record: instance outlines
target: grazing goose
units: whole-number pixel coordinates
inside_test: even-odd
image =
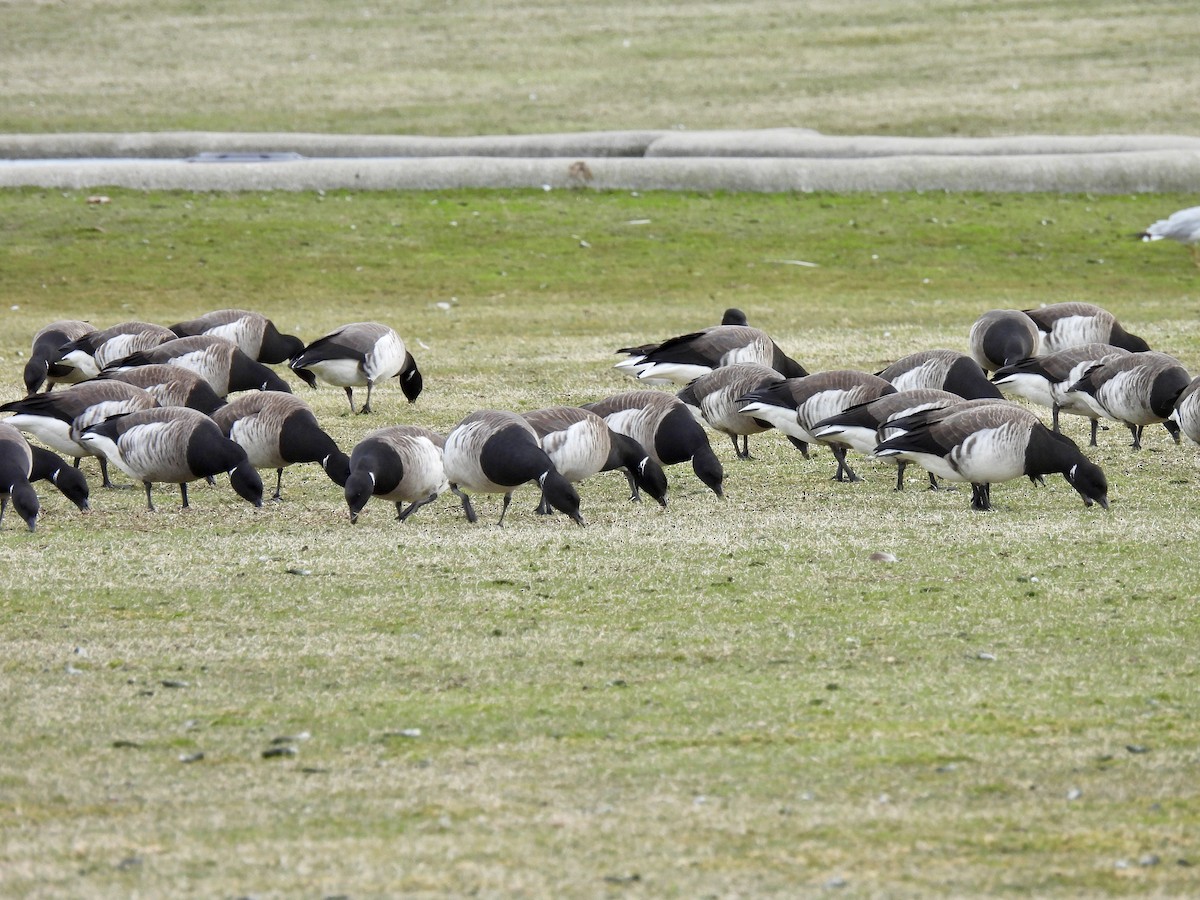
[[[672,338],[660,343],[620,349],[617,353],[626,353],[631,357],[614,366],[625,374],[648,383],[673,383],[685,385],[718,367],[738,363],[757,363],[771,367],[786,378],[808,374],[802,365],[786,355],[765,332],[759,329],[740,325],[719,325],[693,333]]]
[[[580,526],[585,524],[579,512],[579,497],[574,487],[558,471],[539,443],[534,428],[521,416],[508,411],[483,410],[467,415],[447,436],[443,454],[444,467],[451,491],[461,498],[467,519],[472,523],[478,520],[467,492],[504,494],[503,508],[498,524],[502,524],[515,489],[535,479],[541,488],[544,499],[553,507],[565,513]]]
[[[631,500],[640,500],[639,491],[644,490],[663,507],[667,506],[667,478],[661,465],[632,437],[613,431],[602,417],[595,413],[578,407],[556,406],[525,413],[523,417],[534,429],[543,448],[559,472],[571,483],[577,483],[599,472],[623,468],[631,489]],[[537,511],[547,515],[552,511],[543,496]]]
[[[637,390],[617,394],[582,407],[603,417],[611,430],[628,436],[642,446],[656,462],[664,466],[690,461],[696,476],[719,497],[723,496],[723,467],[711,447],[707,434],[682,401],[672,395],[654,390]]]
[[[19,430],[6,423],[0,423],[0,525],[11,499],[14,508],[32,533],[36,528],[36,521],[40,508],[38,497],[30,482],[33,460],[31,448]]]
[[[95,331],[94,325],[78,320],[60,320],[45,326],[36,333],[33,339],[30,358],[24,368],[23,377],[27,393],[34,394],[46,383],[48,392],[56,384],[62,383],[71,384],[85,380],[85,376],[73,366],[64,365],[60,362],[64,345],[77,340]]]
[[[58,452],[74,458],[77,464],[82,457],[99,456],[103,487],[113,487],[105,457],[79,437],[85,429],[114,415],[149,409],[158,405],[149,393],[132,385],[104,380],[93,380],[80,383],[60,392],[37,394],[1,405],[0,412],[14,412],[8,422]]]
[[[356,523],[360,513],[372,496],[395,503],[398,522],[404,522],[418,509],[434,500],[449,487],[443,462],[444,436],[415,425],[396,425],[370,432],[352,450],[349,461],[349,474],[344,487],[344,494],[349,507],[351,524]]]
[[[789,437],[796,446],[805,449],[809,443],[820,443],[829,447],[837,463],[834,480],[855,482],[862,480],[846,463],[846,444],[822,439],[812,432],[817,423],[852,406],[896,392],[895,387],[883,378],[854,370],[833,370],[802,377],[785,379],[746,394],[739,399],[741,412],[770,422]]]
[[[1080,394],[1069,392],[1069,388],[1091,367],[1117,356],[1128,355],[1129,351],[1107,344],[1089,343],[1067,348],[1039,357],[1025,359],[997,370],[993,376],[993,383],[1005,391],[1052,410],[1052,431],[1060,432],[1060,412],[1089,417],[1091,425],[1090,446],[1096,447],[1099,416],[1094,409]]]
[[[745,312],[738,308],[727,308],[723,314],[720,325],[748,326],[748,320]],[[654,350],[660,346],[662,342],[652,342],[634,347],[623,348],[617,352],[635,356],[642,356]]]
[[[410,403],[415,401],[423,389],[423,378],[411,354],[398,334],[390,327],[378,323],[364,322],[346,325],[312,342],[289,365],[311,387],[315,387],[318,379],[343,388],[354,414],[353,387],[366,385],[368,397],[360,412],[369,414],[373,386],[388,378],[397,376],[405,396]]]
[[[58,362],[60,366],[76,370],[67,378],[76,382],[96,378],[102,370],[117,360],[136,352],[156,346],[175,337],[174,333],[162,326],[138,321],[130,321],[86,334],[60,348],[61,357]]]
[[[261,508],[263,488],[261,479],[240,446],[223,435],[215,422],[203,413],[183,407],[151,409],[113,417],[91,427],[82,433],[81,440],[112,461],[132,478],[144,484],[148,511],[155,511],[150,490],[154,481],[179,484],[183,508],[189,508],[187,483],[224,472],[229,474],[232,487],[242,498]]]
[[[132,354],[112,363],[111,368],[148,365],[172,365],[194,372],[206,380],[220,398],[234,392],[249,390],[274,391],[290,393],[290,387],[274,370],[248,356],[231,341],[224,338],[206,335],[199,335],[169,340],[149,349]]]
[[[1042,332],[1042,353],[1046,354],[1072,346],[1089,343],[1105,343],[1133,352],[1144,352],[1150,349],[1146,341],[1125,331],[1113,314],[1095,305],[1081,302],[1063,302],[1025,311]]]
[[[99,380],[123,382],[146,390],[157,402],[159,406],[182,406],[192,408],[209,415],[227,403],[201,375],[180,366],[165,364],[150,364],[118,369],[111,369],[99,375]]]
[[[344,487],[349,473],[349,458],[320,426],[311,408],[302,400],[292,395],[273,391],[264,391],[245,395],[220,408],[212,416],[224,436],[232,440],[244,449],[250,464],[256,468],[275,468],[277,473],[277,484],[272,499],[280,501],[283,469],[291,464],[317,462],[333,482]]]
[[[775,369],[756,363],[736,363],[715,369],[696,379],[676,394],[677,398],[684,402],[698,419],[708,423],[712,428],[730,437],[737,457],[741,459],[750,459],[747,436],[769,430],[773,425],[768,421],[743,414],[740,410],[742,397],[754,391],[782,381],[781,375]],[[740,449],[738,440],[739,434],[743,439]]]
[[[945,390],[956,394],[965,399],[1001,399],[1002,395],[998,388],[989,382],[981,366],[970,357],[957,351],[946,349],[935,349],[913,353],[898,360],[877,374],[892,383],[898,391],[926,388]]]
[[[1023,311],[1012,309],[995,309],[986,312],[978,318],[971,328],[968,339],[971,357],[987,372],[993,372],[1001,367],[1038,354],[1042,334],[1032,319]]]
[[[179,337],[206,335],[220,337],[233,341],[244,353],[261,363],[274,364],[286,362],[303,351],[304,343],[299,337],[281,333],[270,319],[260,313],[239,309],[224,309],[211,312],[192,320],[171,325],[171,330]]]
[[[1165,219],[1156,221],[1136,236],[1145,241],[1157,241],[1165,238],[1173,240],[1189,248],[1194,264],[1200,267],[1200,249],[1197,245],[1200,240],[1200,206],[1183,209],[1175,212]]]
[[[80,470],[71,466],[63,459],[51,451],[31,445],[32,465],[28,480],[32,482],[47,480],[82,511],[89,511],[89,489],[85,478]]]
[[[1192,442],[1200,444],[1200,377],[1193,379],[1180,395],[1176,403],[1173,415],[1181,430]]]
[[[1077,381],[1068,388],[1068,392],[1079,393],[1098,415],[1126,424],[1132,434],[1132,448],[1140,450],[1142,433],[1146,425],[1163,422],[1178,444],[1179,440],[1177,427],[1170,417],[1178,398],[1191,381],[1191,376],[1178,360],[1163,352],[1147,351],[1113,357],[1091,368]]]
[[[1034,414],[1012,403],[990,403],[963,409],[936,418],[884,441],[875,450],[880,458],[901,458],[919,465],[943,480],[972,483],[972,509],[991,510],[990,484],[1026,476],[1035,481],[1047,474],[1060,472],[1090,507],[1095,502],[1108,509],[1107,482],[1100,468],[1088,460],[1071,440],[1046,428]]]
[[[873,400],[853,405],[840,412],[814,423],[810,433],[816,438],[830,444],[841,444],[865,456],[872,456],[876,446],[880,443],[879,432],[891,420],[904,418],[930,409],[941,409],[964,401],[961,396],[944,390],[923,388],[885,394]],[[902,491],[907,460],[894,459],[898,470],[895,490]],[[930,488],[937,489],[935,477],[930,475]]]

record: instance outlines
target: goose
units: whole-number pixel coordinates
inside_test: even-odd
[[[0,412],[13,412],[8,423],[31,435],[55,451],[74,458],[77,464],[82,457],[99,456],[103,487],[112,487],[106,458],[91,446],[82,441],[80,435],[85,429],[114,415],[154,408],[157,404],[153,397],[141,388],[115,381],[93,380],[78,384],[59,392],[38,394],[0,405]]]
[[[882,442],[874,451],[879,458],[897,458],[916,463],[943,480],[972,483],[972,509],[991,510],[991,484],[1025,476],[1036,480],[1047,474],[1061,473],[1082,498],[1086,506],[1096,503],[1107,510],[1107,481],[1101,469],[1089,460],[1069,438],[1051,431],[1032,413],[1012,403],[991,403],[967,408],[938,417]]]
[[[718,325],[696,332],[672,338],[660,343],[619,349],[617,353],[624,353],[630,356],[614,367],[628,375],[650,384],[674,383],[684,385],[718,367],[735,363],[755,362],[773,368],[786,378],[808,374],[801,364],[787,356],[763,330],[741,325]]]
[[[443,462],[444,437],[428,429],[413,425],[395,425],[370,432],[353,448],[349,460],[349,473],[344,486],[344,495],[349,508],[351,524],[355,524],[361,511],[373,496],[395,503],[398,522],[404,522],[418,509],[434,500],[449,487]]]
[[[349,473],[349,458],[320,426],[314,413],[307,403],[293,395],[272,391],[264,391],[241,396],[211,414],[224,436],[232,440],[244,449],[251,466],[257,468],[275,468],[278,481],[271,499],[280,501],[283,469],[291,464],[317,462],[334,483],[344,487]]]
[[[581,407],[602,416],[612,431],[629,436],[643,447],[655,461],[664,466],[690,461],[696,476],[719,497],[723,496],[723,467],[711,447],[707,434],[683,402],[671,394],[649,389],[623,392]]]
[[[51,451],[31,444],[32,466],[28,479],[31,483],[41,480],[47,480],[52,484],[81,511],[90,511],[88,483],[80,470],[71,466],[63,459]]]
[[[368,396],[360,412],[369,414],[373,386],[388,378],[398,377],[405,396],[410,403],[415,401],[423,389],[423,378],[414,359],[397,333],[390,327],[370,321],[345,325],[309,344],[290,364],[292,370],[314,389],[318,379],[344,388],[351,410],[354,414],[353,387],[366,385]]]
[[[1003,398],[1000,390],[988,380],[981,366],[969,356],[950,349],[932,349],[911,354],[896,361],[876,374],[891,382],[898,391],[922,388],[931,388],[949,391],[967,399],[989,398],[998,399]]]
[[[745,312],[738,308],[726,308],[723,314],[720,325],[727,325],[748,326],[748,320]],[[660,346],[661,342],[651,342],[633,347],[623,348],[617,352],[635,356],[641,356],[654,350]]]
[[[1192,442],[1200,444],[1200,377],[1193,379],[1180,395],[1176,403],[1173,415],[1181,430]]]
[[[817,421],[811,429],[812,436],[831,445],[841,444],[866,456],[873,456],[875,448],[880,443],[879,432],[890,420],[911,416],[926,410],[944,408],[962,402],[963,398],[957,394],[937,389],[922,388],[885,394],[875,399],[850,406],[841,412]],[[902,491],[904,487],[904,474],[908,463],[902,459],[894,459],[898,469],[895,491]],[[938,489],[936,479],[930,474],[930,489]]]
[[[247,355],[228,339],[207,335],[200,335],[173,339],[156,346],[127,356],[110,364],[111,369],[154,364],[176,366],[196,373],[207,381],[219,397],[226,397],[229,393],[247,390],[273,391],[290,393],[290,387],[275,371]]]
[[[1060,432],[1060,413],[1064,412],[1089,418],[1091,427],[1090,446],[1096,447],[1100,415],[1078,394],[1067,391],[1091,367],[1118,356],[1128,355],[1129,351],[1108,344],[1089,343],[1066,348],[1038,357],[1029,358],[1000,368],[993,375],[993,383],[1003,391],[1052,409],[1052,431]]]
[[[286,362],[303,351],[304,343],[298,336],[281,333],[270,319],[260,313],[239,309],[223,309],[210,312],[197,318],[170,326],[170,330],[178,337],[207,335],[225,338],[234,342],[244,353],[261,363],[274,364]]]
[[[1009,309],[994,309],[982,314],[972,326],[968,338],[970,356],[987,372],[993,372],[999,368],[1038,354],[1042,334],[1032,319],[1021,310]]]
[[[574,487],[563,476],[539,444],[536,432],[524,418],[513,412],[494,410],[481,410],[470,414],[451,430],[446,439],[443,454],[444,467],[451,491],[462,500],[463,508],[469,522],[478,521],[468,492],[504,494],[503,508],[498,524],[502,526],[514,489],[536,479],[546,501],[555,508],[565,513],[580,526],[585,524],[579,512],[579,497]]]
[[[30,357],[24,368],[23,377],[28,395],[35,393],[45,384],[48,392],[57,384],[74,384],[86,379],[76,367],[61,364],[61,348],[66,344],[80,339],[96,330],[90,323],[78,320],[60,320],[44,326],[34,335]]]
[[[751,459],[748,446],[748,436],[769,430],[773,425],[768,421],[743,414],[740,410],[742,397],[760,388],[783,381],[782,377],[775,369],[756,363],[736,363],[715,369],[696,379],[676,394],[677,398],[684,402],[698,419],[731,438],[736,456],[740,459]],[[743,437],[740,448],[738,440],[739,436]]]
[[[895,414],[880,425],[878,433],[878,442],[881,443],[919,427],[928,426],[955,414],[971,409],[990,406],[999,406],[1006,409],[1024,409],[1019,404],[1007,399],[978,398],[969,400],[960,398],[955,402],[942,407],[936,405],[905,415]]]
[[[1077,381],[1068,388],[1068,393],[1078,393],[1101,416],[1126,424],[1132,434],[1132,449],[1141,449],[1141,438],[1145,425],[1163,422],[1175,441],[1179,442],[1177,426],[1170,417],[1178,398],[1191,381],[1191,376],[1178,360],[1166,353],[1147,351],[1112,358],[1092,367]]]
[[[1042,353],[1046,354],[1072,346],[1089,343],[1107,343],[1132,352],[1144,352],[1150,349],[1148,343],[1142,338],[1125,331],[1113,314],[1096,305],[1080,302],[1063,302],[1025,311],[1042,332]]]
[[[578,407],[555,406],[524,413],[523,417],[534,429],[544,450],[564,478],[575,484],[599,472],[623,468],[631,489],[631,500],[640,500],[639,491],[644,490],[663,507],[667,506],[667,478],[661,465],[633,438],[610,429],[606,421],[596,413]],[[543,497],[538,511],[547,515],[551,510]]]
[[[834,480],[856,482],[862,480],[846,462],[846,445],[839,442],[830,442],[812,433],[817,423],[852,406],[894,393],[896,389],[890,382],[877,376],[854,370],[832,370],[802,377],[785,379],[751,392],[739,398],[740,412],[768,421],[788,436],[796,446],[805,449],[809,443],[820,443],[829,447],[837,463]]]
[[[153,481],[179,484],[183,509],[189,508],[187,483],[224,472],[229,474],[232,487],[239,495],[257,508],[262,506],[263,483],[255,468],[251,465],[243,448],[223,435],[215,422],[203,413],[184,407],[167,407],[150,409],[112,417],[90,427],[81,434],[81,441],[109,459],[132,478],[144,484],[148,511],[156,511],[150,494]]]
[[[0,525],[10,502],[31,533],[36,530],[36,522],[40,507],[37,495],[30,482],[33,460],[33,454],[27,441],[18,429],[6,423],[0,423]]]
[[[146,390],[162,406],[186,406],[210,415],[226,404],[226,400],[217,394],[207,380],[197,373],[177,365],[161,364],[150,364],[118,369],[111,369],[101,373],[98,380],[122,382]]]
[[[156,346],[175,337],[169,329],[155,324],[137,321],[128,321],[102,330],[90,332],[62,346],[58,365],[77,370],[67,377],[76,381],[88,380],[97,377],[101,371],[115,361],[136,352]]]
[[[1200,267],[1200,249],[1197,245],[1200,240],[1200,205],[1173,212],[1168,218],[1156,221],[1136,236],[1145,241],[1156,241],[1164,239],[1171,239],[1189,248],[1194,264]]]

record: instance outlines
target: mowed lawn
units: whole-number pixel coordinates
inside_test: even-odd
[[[971,513],[966,492],[893,491],[892,468],[853,459],[865,482],[836,485],[828,452],[806,461],[776,433],[751,438],[755,460],[737,462],[727,439],[711,436],[728,474],[721,502],[684,466],[671,469],[671,507],[629,504],[619,474],[582,485],[584,527],[533,515],[534,492],[520,491],[501,530],[498,498],[478,501],[482,522],[471,527],[448,495],[399,526],[387,504],[371,503],[353,527],[339,490],[313,465],[286,472],[283,501],[255,511],[221,483],[193,485],[188,512],[163,485],[149,514],[140,489],[101,491],[92,460],[93,511],[85,517],[44,483],[38,532],[28,535],[10,511],[0,534],[0,895],[28,897],[313,897],[1192,896],[1197,880],[1197,614],[1194,581],[1198,450],[1150,428],[1140,454],[1116,426],[1089,453],[1109,477],[1111,510],[1087,509],[1061,478],[996,486],[993,513]],[[0,399],[18,398],[31,335],[55,318],[172,323],[223,306],[257,309],[309,340],[344,322],[373,319],[397,326],[425,372],[426,392],[410,407],[394,384],[378,392],[373,416],[350,417],[341,390],[296,388],[345,450],[380,425],[411,421],[446,430],[471,410],[586,402],[633,386],[612,370],[615,348],[691,331],[737,305],[810,369],[877,369],[918,348],[965,348],[968,327],[983,310],[1079,299],[1107,306],[1131,329],[1200,373],[1200,272],[1180,247],[1137,243],[1130,236],[1194,196],[692,195],[513,192],[197,195],[26,191],[0,195]],[[11,132],[219,130],[457,135],[607,129],[810,127],[832,134],[1192,133],[1200,51],[1195,9],[1178,1],[1120,2],[609,3],[333,5],[306,0],[0,3],[0,130]]]
[[[966,491],[928,493],[917,474],[896,494],[892,468],[859,459],[863,484],[835,484],[827,451],[805,460],[777,433],[751,438],[754,461],[736,461],[727,438],[711,435],[728,477],[721,502],[684,466],[671,468],[671,507],[628,504],[624,479],[609,473],[581,486],[587,528],[533,515],[534,491],[520,490],[501,530],[498,497],[478,501],[482,522],[469,526],[449,494],[399,526],[389,505],[374,501],[352,527],[340,492],[314,465],[287,470],[282,501],[255,511],[221,483],[193,485],[187,512],[170,486],[156,487],[157,513],[147,513],[141,489],[101,491],[92,460],[93,512],[84,516],[43,483],[40,528],[30,536],[10,512],[0,533],[0,671],[6,702],[0,706],[0,893],[11,896],[673,896],[1186,895],[1194,891],[1197,848],[1197,609],[1194,589],[1197,449],[1150,428],[1141,453],[1115,425],[1090,454],[1109,475],[1111,510],[1087,509],[1061,478],[996,486],[993,513],[971,512]],[[373,416],[350,416],[340,389],[295,387],[346,451],[373,427],[408,421],[446,430],[470,410],[586,402],[633,386],[612,369],[615,348],[704,327],[736,305],[810,369],[876,369],[918,348],[965,348],[969,325],[985,309],[1084,299],[1109,307],[1131,330],[1200,371],[1198,271],[1181,247],[1132,241],[1131,234],[1188,198],[971,195],[756,196],[507,192],[289,195],[108,194],[107,204],[78,193],[8,191],[0,224],[0,385],[16,399],[32,333],[53,319],[176,321],[228,305],[258,309],[307,340],[349,320],[387,321],[410,342],[427,390],[411,407],[394,384],[378,392]],[[1068,434],[1085,441],[1085,422],[1066,419]]]

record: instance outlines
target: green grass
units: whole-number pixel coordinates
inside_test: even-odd
[[[313,466],[288,471],[283,502],[255,511],[222,486],[195,485],[187,513],[165,486],[151,515],[139,490],[97,492],[88,517],[45,488],[39,531],[0,530],[0,678],[7,701],[0,710],[0,893],[17,896],[254,895],[722,896],[835,892],[841,895],[1188,895],[1197,861],[1197,606],[1191,589],[1197,452],[1154,430],[1138,455],[1115,428],[1092,454],[1111,480],[1111,511],[1086,510],[1063,480],[996,486],[994,514],[971,513],[965,493],[892,492],[892,469],[862,461],[863,485],[835,485],[828,453],[807,461],[769,432],[751,442],[757,460],[737,463],[725,438],[712,439],[726,465],[728,500],[719,502],[684,467],[671,470],[671,508],[631,508],[615,475],[582,486],[587,529],[532,515],[533,493],[518,494],[503,530],[495,500],[478,503],[485,524],[469,526],[449,496],[398,527],[385,504],[371,503],[353,528],[338,490]],[[228,304],[259,309],[308,339],[346,320],[392,322],[413,345],[428,387],[411,408],[394,385],[379,393],[373,417],[350,417],[337,389],[301,392],[345,449],[374,427],[402,420],[447,429],[470,409],[584,402],[630,386],[611,370],[616,346],[702,327],[736,304],[810,368],[872,369],[923,346],[965,347],[967,328],[983,309],[1082,299],[1104,304],[1153,344],[1200,368],[1196,270],[1180,247],[1139,244],[1128,236],[1188,198],[952,195],[770,196],[495,192],[293,195],[110,194],[112,203],[90,206],[82,194],[11,191],[0,228],[0,383],[16,398],[32,332],[55,317],[172,322]],[[262,759],[273,738],[306,734],[294,758]]]

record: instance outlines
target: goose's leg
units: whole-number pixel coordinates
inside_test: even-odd
[[[450,491],[461,499],[464,512],[469,523],[475,523],[478,519],[469,496],[460,490],[457,484],[450,484]]]

